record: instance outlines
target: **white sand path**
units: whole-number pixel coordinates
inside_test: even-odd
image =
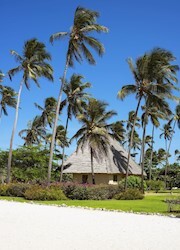
[[[79,208],[57,207],[14,202],[0,201],[0,249],[3,250],[86,250],[159,250],[180,250],[180,219],[160,216],[146,215],[141,215],[126,213],[111,212],[80,209]]]

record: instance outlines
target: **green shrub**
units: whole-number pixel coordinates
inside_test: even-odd
[[[85,185],[73,183],[64,183],[61,188],[62,188],[63,191],[68,198],[74,200],[74,199],[79,200],[99,200],[112,199],[114,195],[122,191],[122,187],[121,186],[113,185]]]
[[[67,197],[71,199],[72,199],[71,196],[72,198],[72,193],[73,193],[75,189],[78,184],[76,184],[72,182],[66,182],[68,183],[63,183],[62,187],[61,187],[63,191],[66,196]]]
[[[7,193],[8,187],[8,185],[1,184],[0,187],[0,196],[8,196],[8,191]]]
[[[115,195],[114,198],[114,199],[119,200],[132,200],[143,199],[144,197],[144,195],[137,189],[128,189],[125,191]]]
[[[27,189],[31,187],[30,186],[29,184],[19,183],[10,183],[12,184],[8,184],[0,185],[0,195],[3,196],[9,196],[20,197],[24,197],[24,194]]]
[[[8,191],[7,191],[10,197],[11,196],[20,197],[24,197],[24,193],[27,192],[25,191],[31,187],[29,184],[19,183],[11,183],[13,184],[8,184]]]
[[[50,187],[51,188],[45,187],[43,187],[36,185],[26,190],[26,191],[24,195],[25,198],[29,200],[61,200],[65,200],[67,199],[62,190],[58,188],[54,188]]]
[[[99,186],[94,187],[88,188],[88,199],[91,200],[103,200],[108,199],[108,191],[105,187]]]
[[[148,180],[150,181],[146,181],[147,189],[148,190],[154,190],[157,194],[159,190],[160,192],[160,190],[165,188],[165,185],[163,181],[157,180]]]
[[[88,200],[88,189],[87,187],[82,185],[83,186],[77,185],[70,195],[67,197],[73,200]]]
[[[117,194],[121,191],[122,191],[121,187],[116,185],[98,185],[100,186],[89,187],[88,190],[88,199],[91,200],[104,200],[111,199],[113,198],[115,194]]]
[[[133,188],[140,189],[141,187],[141,178],[137,176],[128,176],[127,180],[127,184],[128,188],[133,189]],[[121,180],[120,183],[120,184],[124,186],[125,184],[125,178]],[[143,183],[144,185],[144,189],[145,189],[147,188],[145,180]]]

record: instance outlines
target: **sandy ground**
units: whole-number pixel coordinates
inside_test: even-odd
[[[0,249],[5,250],[80,250],[162,250],[180,250],[180,219],[167,217],[113,212],[88,210],[76,208],[58,207],[11,202],[4,201],[0,201]]]

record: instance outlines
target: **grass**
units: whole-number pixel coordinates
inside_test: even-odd
[[[113,210],[131,211],[135,212],[152,213],[158,213],[166,215],[168,215],[167,203],[163,202],[167,199],[173,199],[180,198],[179,194],[160,194],[148,193],[143,200],[99,200],[101,201],[93,200],[85,200],[79,201],[81,200],[51,201],[33,201],[34,203],[48,205],[60,205],[65,204],[68,206],[78,206],[94,208],[103,208]],[[30,202],[22,198],[14,197],[0,197],[1,200],[5,200],[23,202]]]

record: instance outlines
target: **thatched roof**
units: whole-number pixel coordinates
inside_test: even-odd
[[[110,139],[110,144],[108,148],[108,152],[106,158],[105,156],[100,160],[94,159],[94,173],[118,174],[120,173],[125,175],[126,171],[127,161],[127,156],[128,154],[122,146],[114,139]],[[90,152],[88,146],[86,146],[83,150],[83,152],[80,148],[78,151],[73,153],[65,162],[65,166],[64,173],[91,173],[91,161]],[[141,170],[140,166],[131,159],[130,158],[129,170],[129,174],[137,175],[141,175]]]

